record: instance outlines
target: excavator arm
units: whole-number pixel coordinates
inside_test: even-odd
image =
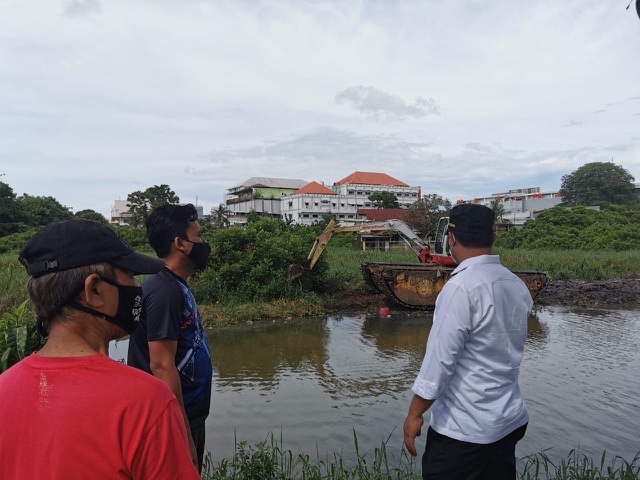
[[[333,218],[324,230],[316,239],[308,255],[304,265],[294,264],[289,265],[288,270],[288,280],[294,280],[302,276],[306,271],[310,271],[322,254],[334,233],[353,231],[361,231],[363,226],[337,227],[335,225],[335,221]]]
[[[397,233],[402,239],[420,259],[423,264],[431,258],[429,246],[404,222],[400,220],[391,220],[380,222],[370,222],[352,226],[342,227],[337,227],[333,218],[324,230],[316,239],[308,255],[304,265],[294,264],[288,266],[288,276],[289,280],[294,280],[302,276],[306,271],[310,271],[322,254],[334,233],[345,232],[357,232],[362,233],[387,231]]]

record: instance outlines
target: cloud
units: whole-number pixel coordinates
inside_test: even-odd
[[[64,3],[63,8],[63,14],[72,17],[82,17],[89,16],[92,14],[99,14],[101,11],[101,3],[97,0],[69,0]]]
[[[432,98],[426,99],[422,97],[417,97],[413,105],[408,103],[400,97],[382,91],[372,86],[361,86],[351,86],[335,95],[336,102],[349,104],[354,108],[364,114],[371,119],[380,119],[378,120],[391,119],[401,120],[411,117],[419,118],[428,115],[440,115],[440,109]]]
[[[594,112],[596,114],[606,113],[608,111],[605,109],[600,109]]]
[[[570,120],[562,127],[571,127],[583,125],[583,123],[582,121]]]

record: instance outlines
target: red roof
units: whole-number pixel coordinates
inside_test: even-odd
[[[393,219],[404,220],[406,214],[408,210],[406,209],[357,209],[357,215],[362,216],[366,216],[366,220],[377,221],[384,221]]]
[[[303,187],[297,190],[294,194],[318,194],[337,195],[337,193],[329,188],[322,185],[314,181],[309,183]]]
[[[409,185],[383,173],[365,172],[357,171],[337,182],[336,185],[349,184],[381,185],[392,186],[400,186],[407,187]]]

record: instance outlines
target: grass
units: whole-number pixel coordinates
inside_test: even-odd
[[[525,463],[519,478],[523,480],[636,480],[640,477],[640,454],[637,454],[630,462],[618,456],[607,459],[607,455],[604,451],[598,464],[592,458],[580,454],[574,449],[566,457],[554,462],[545,451],[521,460]]]
[[[214,465],[209,452],[206,457],[203,468],[202,478],[206,480],[323,480],[372,479],[417,480],[421,479],[418,463],[403,450],[397,465],[389,461],[385,441],[370,454],[359,452],[357,437],[354,430],[354,438],[357,460],[355,464],[345,461],[341,455],[335,453],[330,457],[322,458],[316,453],[315,458],[305,453],[296,453],[281,448],[282,440],[277,441],[271,433],[265,441],[252,446],[243,441],[236,444],[236,454],[230,459],[225,459]]]
[[[627,274],[640,273],[640,251],[625,251],[621,252],[605,251],[592,252],[568,250],[564,251],[496,249],[506,267],[515,270],[530,270],[546,272],[551,280],[579,279],[589,281],[611,279]],[[341,300],[334,295],[321,295],[311,292],[304,292],[292,298],[263,303],[246,301],[240,298],[230,298],[215,304],[200,304],[204,323],[211,327],[260,320],[320,316],[340,308]],[[329,245],[324,253],[329,265],[327,281],[341,297],[364,293],[364,283],[360,266],[364,262],[417,263],[417,258],[413,253],[400,248],[385,252],[369,250],[363,251],[356,248]],[[27,279],[26,270],[18,263],[16,253],[0,254],[0,312],[11,311],[28,298],[25,287]]]
[[[205,458],[202,477],[206,480],[387,480],[421,480],[420,467],[420,457],[414,459],[402,448],[400,458],[396,461],[390,461],[386,441],[372,452],[363,453],[359,451],[357,437],[354,430],[354,441],[357,460],[349,462],[337,453],[321,458],[317,453],[314,458],[306,453],[295,453],[281,448],[282,438],[278,441],[272,433],[263,441],[251,446],[245,441],[237,442],[234,457],[214,463],[209,452]],[[573,449],[567,456],[557,461],[553,460],[546,451],[518,460],[518,480],[637,480],[640,476],[640,454],[629,462],[619,457],[607,458],[606,452],[602,453],[599,463]]]
[[[17,254],[5,253],[7,254],[0,254],[0,314],[3,312],[12,311],[28,298],[26,287],[28,277],[24,268],[17,260]],[[29,314],[31,306],[28,304]]]
[[[547,273],[551,280],[582,280],[591,281],[617,278],[623,275],[640,273],[640,251],[632,250],[619,252],[609,251],[602,251],[594,252],[571,250],[518,250],[496,249],[496,253],[500,254],[503,264],[513,270],[526,270],[543,271]]]

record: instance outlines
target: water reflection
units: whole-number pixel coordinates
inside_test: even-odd
[[[212,415],[208,421],[208,447],[216,459],[232,456],[234,438],[254,442],[263,440],[269,432],[282,433],[286,448],[308,452],[342,452],[348,456],[353,446],[353,428],[357,433],[361,451],[370,451],[391,433],[388,447],[390,456],[399,455],[402,440],[401,427],[411,394],[409,389],[419,369],[432,320],[430,313],[422,317],[395,315],[387,319],[357,316],[219,330],[210,335],[215,374]],[[529,407],[531,421],[526,437],[519,445],[517,454],[521,456],[554,447],[559,455],[578,447],[581,453],[599,456],[603,450],[631,459],[639,448],[636,438],[640,423],[637,415],[640,359],[637,347],[640,337],[637,312],[546,308],[529,317],[529,334],[520,379],[521,386]]]
[[[251,381],[253,387],[270,390],[280,382],[279,374],[288,371],[315,371],[322,377],[328,357],[326,347],[328,332],[325,321],[306,321],[304,322],[282,322],[257,326],[251,329],[244,327],[237,327],[226,330],[217,330],[208,334],[211,346],[212,362],[219,386],[240,390]]]
[[[545,324],[540,322],[538,311],[534,311],[528,318],[528,330],[527,347],[535,347],[537,348],[548,341],[548,329]]]

